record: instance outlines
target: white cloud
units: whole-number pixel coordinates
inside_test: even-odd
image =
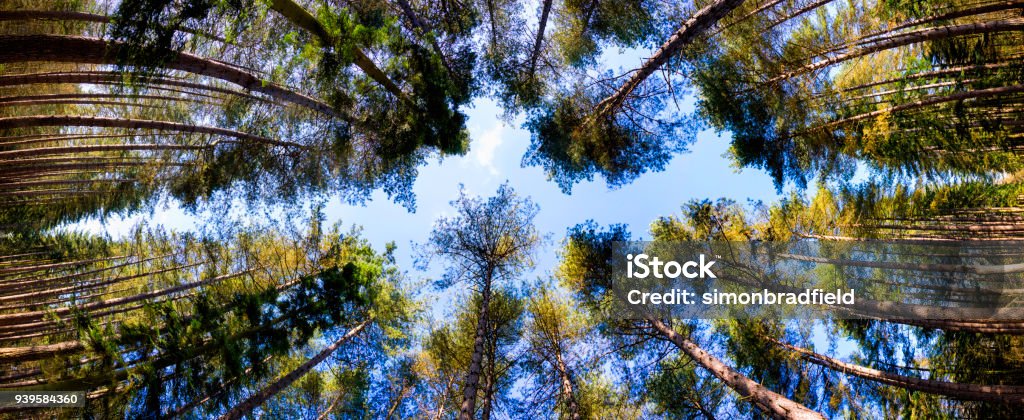
[[[472,146],[473,156],[478,164],[490,171],[491,175],[498,175],[498,170],[494,163],[494,157],[496,149],[502,144],[505,127],[503,123],[498,122],[489,129],[476,138]]]

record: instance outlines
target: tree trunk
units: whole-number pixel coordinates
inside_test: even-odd
[[[989,321],[967,320],[941,319],[905,319],[893,321],[902,324],[916,326],[926,328],[931,328],[940,329],[944,331],[957,331],[990,334],[1024,335],[1024,321]]]
[[[834,64],[880,51],[892,48],[915,44],[937,39],[967,35],[1019,31],[1024,30],[1024,22],[1016,21],[997,21],[993,22],[981,22],[922,29],[908,32],[882,39],[872,45],[856,49],[852,51],[812,63],[774,77],[763,83],[767,86],[796,76],[805,73],[825,68]]]
[[[1007,274],[1024,272],[1024,263],[1001,265],[975,265],[953,264],[917,263],[909,262],[885,262],[862,260],[839,259],[780,253],[775,255],[782,259],[811,262],[819,264],[827,264],[839,267],[855,267],[876,268],[888,270],[902,270],[932,273],[938,272],[951,273],[961,273],[978,275]]]
[[[426,36],[431,32],[431,28],[419,18],[407,0],[396,0],[403,13],[407,18],[414,29],[418,31],[421,36]],[[444,52],[433,36],[429,36],[429,41],[436,54],[437,54],[445,68],[452,77],[457,77],[451,67],[448,59]]]
[[[952,75],[957,76],[964,72],[980,70],[995,70],[1011,66],[1014,63],[1005,62],[1000,63],[992,63],[980,65],[959,66],[955,66],[938,70],[911,73],[895,78],[886,79],[879,81],[870,82],[842,89],[838,92],[846,92],[865,89],[878,86],[899,83],[904,83],[910,80]]]
[[[934,96],[917,100],[909,103],[893,106],[883,109],[870,112],[864,113],[819,125],[810,127],[808,131],[813,131],[824,130],[838,126],[867,119],[886,114],[900,112],[910,109],[919,108],[949,102],[959,101],[980,98],[988,96],[1019,93],[1024,91],[1024,85],[1013,85],[982,89],[954,93],[947,95]],[[1024,29],[1024,25],[1020,28]]]
[[[404,380],[401,388],[393,403],[389,405],[389,408],[385,417],[386,420],[395,419],[394,414],[400,406],[402,401],[410,389],[411,383]]]
[[[33,101],[46,100],[88,99],[141,99],[156,100],[179,101],[187,101],[196,102],[195,99],[176,96],[138,94],[111,94],[89,93],[71,93],[69,94],[22,95],[8,96],[0,97],[0,105],[22,105],[28,103],[37,103]]]
[[[780,19],[775,21],[765,29],[765,32],[774,28],[783,23],[801,15],[825,5],[831,2],[833,0],[820,0],[816,2],[808,5],[788,14]]]
[[[97,278],[99,281],[63,287],[50,288],[29,292],[24,292],[12,295],[0,295],[0,302],[25,301],[42,297],[47,297],[70,293],[82,292],[109,285],[147,276],[160,274],[173,271],[195,267],[203,263],[195,263],[182,266],[172,267],[144,273],[127,276],[121,276],[108,279]],[[11,310],[11,306],[0,306],[0,311]],[[39,304],[39,301],[30,301],[34,304]]]
[[[332,354],[345,343],[358,334],[366,327],[369,321],[362,322],[347,332],[339,339],[312,358],[279,379],[270,384],[237,405],[219,418],[220,420],[237,419],[249,414],[256,408],[260,406],[299,379]]]
[[[762,410],[773,417],[781,419],[825,419],[822,415],[777,393],[771,391],[732,368],[691,341],[681,336],[660,320],[648,317],[648,321],[660,335],[671,342],[684,353],[736,392],[744,399],[748,399]]]
[[[717,0],[694,14],[649,58],[644,63],[629,79],[610,96],[601,101],[595,109],[597,117],[605,116],[619,108],[636,88],[651,75],[665,64],[684,47],[706,32],[711,27],[731,11],[742,4],[745,0]]]
[[[252,270],[245,271],[213,277],[204,280],[187,283],[162,289],[119,298],[82,304],[76,308],[65,307],[47,310],[8,314],[0,314],[0,326],[14,326],[26,321],[37,321],[42,320],[52,315],[64,315],[70,313],[75,309],[82,311],[92,311],[132,303],[163,296],[212,284],[228,279],[244,275]]]
[[[0,86],[13,86],[37,84],[78,84],[123,85],[123,76],[116,72],[94,71],[83,71],[79,72],[54,72],[23,74],[0,76]],[[165,77],[152,77],[145,81],[146,88],[164,90],[196,96],[212,98],[215,96],[195,92],[162,88],[157,85],[180,87],[190,89],[227,94],[246,98],[268,103],[275,103],[259,96],[249,94],[245,92]]]
[[[896,32],[901,30],[939,21],[950,21],[954,19],[1002,11],[1014,10],[1024,8],[1024,1],[1017,0],[1015,1],[1001,1],[970,8],[958,10],[942,14],[929,16],[913,20],[882,30],[872,32],[859,37],[856,40],[836,46],[828,50],[815,54],[819,56],[830,54],[852,46],[860,46],[876,42],[878,37]]]
[[[66,127],[71,126],[163,130],[199,134],[206,134],[224,136],[276,146],[281,146],[303,148],[304,146],[297,143],[273,139],[224,128],[186,124],[176,122],[100,117],[63,115],[37,115],[0,118],[0,129],[47,126]]]
[[[41,61],[70,63],[115,65],[119,50],[126,47],[121,43],[94,38],[56,35],[1,35],[0,40],[0,64],[19,62]],[[265,80],[232,66],[191,54],[175,52],[164,66],[169,69],[187,72],[223,80],[240,86],[248,90],[264,94],[279,100],[296,104],[330,115],[337,115],[330,106],[316,99]]]
[[[83,12],[63,11],[37,10],[2,10],[0,13],[0,21],[39,20],[70,20],[101,23],[107,23],[111,22],[111,18],[106,16]]]
[[[485,340],[489,321],[489,308],[493,270],[488,270],[481,294],[481,306],[474,341],[474,349],[471,359],[469,370],[466,376],[463,392],[463,401],[460,408],[459,420],[471,420],[475,414],[477,393],[481,374]]]
[[[87,145],[33,148],[27,149],[21,149],[6,151],[0,151],[0,161],[7,159],[16,159],[20,157],[34,157],[85,153],[96,152],[119,151],[153,151],[176,150],[198,150],[207,149],[208,146],[179,145],[175,144],[121,144],[117,145]]]
[[[496,354],[497,328],[493,325],[489,325],[491,331],[487,340],[487,362],[486,360],[487,372],[485,378],[485,383],[483,399],[481,406],[481,420],[490,420],[493,406],[493,399],[495,386],[497,378],[496,371]]]
[[[546,26],[553,1],[551,0],[543,0],[541,16],[539,21],[538,30],[535,40],[533,49],[531,54],[529,70],[529,79],[534,79],[537,62],[543,42]]]
[[[117,256],[113,257],[108,257],[91,259],[47,264],[24,266],[8,268],[0,268],[0,274],[22,273],[60,268],[72,267],[77,266],[123,258],[122,256]]]
[[[840,372],[876,382],[909,390],[941,395],[957,400],[994,402],[999,403],[1024,404],[1024,386],[965,384],[917,378],[878,370],[840,361],[836,359],[785,343],[773,338],[764,337],[782,347],[799,354],[812,363]]]
[[[561,384],[561,392],[562,398],[566,405],[567,417],[572,420],[581,420],[581,415],[580,410],[576,396],[573,383],[573,379],[568,369],[560,352],[556,352],[555,357],[557,369]]]
[[[157,259],[165,258],[173,254],[163,254],[139,260],[132,260],[107,267],[99,268],[71,274],[39,279],[38,278],[25,281],[15,282],[5,281],[3,287],[0,287],[0,292],[7,293],[14,291],[23,291],[27,289],[36,289],[36,287],[26,287],[36,285],[62,282],[84,276],[91,275],[122,268],[132,265],[144,263]],[[115,259],[122,259],[127,258],[124,256],[120,256]]]
[[[22,363],[30,361],[46,359],[63,354],[73,353],[82,351],[86,348],[83,343],[77,340],[73,340],[52,344],[21,347],[8,347],[0,348],[0,364],[7,363]]]

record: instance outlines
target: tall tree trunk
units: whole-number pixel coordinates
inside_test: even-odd
[[[648,318],[648,322],[653,326],[657,333],[674,344],[677,348],[712,374],[745,399],[749,400],[762,410],[773,417],[781,419],[812,419],[823,420],[824,416],[806,407],[768,389],[729,366],[688,339],[681,336],[660,320],[653,318]]]
[[[928,16],[913,20],[888,28],[863,35],[852,41],[838,45],[828,50],[817,54],[817,56],[821,56],[833,53],[848,47],[865,45],[877,41],[879,37],[893,33],[897,31],[940,21],[950,21],[954,19],[991,13],[1002,11],[1015,10],[1024,8],[1024,1],[1018,0],[1012,1],[1000,1],[989,4],[984,4],[980,6],[963,9],[941,14]]]
[[[271,145],[304,148],[301,144],[254,135],[234,130],[217,127],[202,126],[165,121],[144,120],[121,118],[64,115],[36,115],[34,116],[24,116],[0,118],[0,129],[48,126],[64,127],[73,126],[115,128],[164,130],[198,134],[207,134],[224,136]]]
[[[811,63],[767,80],[764,84],[769,85],[806,73],[824,68],[834,64],[888,49],[920,43],[937,39],[968,35],[1019,31],[1024,30],[1024,22],[1018,21],[996,21],[992,22],[980,22],[921,29],[894,35],[890,37],[884,38],[869,46],[858,48],[849,52]]]
[[[0,161],[7,159],[16,159],[20,157],[34,157],[97,152],[120,151],[153,151],[176,150],[198,150],[207,149],[209,146],[203,146],[168,144],[119,144],[117,145],[87,145],[33,148],[4,151],[0,151]]]
[[[39,20],[70,20],[101,23],[108,23],[112,21],[110,17],[90,13],[69,11],[33,10],[0,10],[0,21]]]
[[[463,401],[460,408],[459,420],[471,420],[475,414],[476,408],[476,400],[481,374],[485,340],[487,333],[489,321],[489,306],[491,295],[491,285],[493,270],[488,270],[481,294],[481,306],[474,341],[474,349],[471,359],[469,370],[466,376],[463,392]]]
[[[545,31],[553,1],[551,0],[543,0],[542,6],[542,10],[538,26],[538,29],[530,59],[529,73],[529,77],[532,81],[535,76],[536,65],[539,57],[543,42]]]
[[[947,319],[906,319],[904,320],[891,321],[902,324],[928,328],[933,328],[940,329],[944,331],[957,331],[987,334],[995,334],[1024,335],[1024,322],[1020,321],[961,320]]]
[[[334,398],[329,406],[322,412],[318,415],[316,420],[326,420],[330,414],[341,401],[341,400],[344,395],[344,391],[339,391],[338,395]]]
[[[0,76],[0,86],[14,86],[40,84],[88,84],[111,85],[119,86],[123,84],[123,75],[117,72],[109,71],[81,71],[77,72],[52,72],[21,74]],[[213,98],[214,96],[191,91],[178,90],[162,88],[158,86],[172,86],[203,91],[227,94],[255,100],[266,103],[275,103],[264,98],[241,91],[166,77],[152,77],[144,81],[144,85],[150,89],[166,90],[194,96]]]
[[[878,370],[846,362],[802,348],[791,345],[769,337],[764,337],[770,341],[782,347],[799,354],[812,363],[840,372],[876,382],[909,390],[941,395],[957,400],[974,401],[984,401],[1001,403],[1024,404],[1024,386],[967,384],[917,378]]]
[[[226,391],[228,386],[236,382],[240,379],[244,379],[256,366],[248,366],[240,375],[233,377],[224,383],[221,387],[193,400],[182,406],[168,412],[166,418],[175,418],[188,413],[200,405],[205,403]],[[273,356],[268,356],[261,360],[264,364],[270,361]],[[336,399],[332,405],[324,412],[329,413],[332,409],[339,399]]]
[[[634,72],[632,76],[611,95],[600,102],[595,109],[597,117],[605,116],[619,108],[636,88],[651,75],[665,64],[684,47],[706,32],[711,27],[731,11],[742,4],[745,0],[718,0],[697,12],[684,23],[652,56],[647,59],[641,67]]]
[[[1024,85],[1012,85],[990,88],[973,90],[942,95],[933,96],[921,99],[908,103],[893,106],[878,110],[860,114],[819,125],[810,127],[803,134],[809,131],[815,131],[826,130],[837,126],[875,117],[881,115],[905,111],[911,109],[924,107],[943,103],[981,98],[989,96],[1020,93],[1024,91]],[[1020,28],[1024,29],[1024,25]]]
[[[96,38],[56,35],[1,35],[0,40],[0,64],[19,62],[44,61],[69,63],[114,65],[119,51],[126,46],[121,43]],[[251,91],[261,93],[279,100],[296,104],[330,115],[336,115],[332,107],[306,95],[269,82],[236,67],[191,54],[180,52],[173,54],[164,67],[168,69],[183,71],[227,81]]]
[[[77,309],[81,311],[93,311],[164,296],[216,283],[228,279],[238,277],[254,270],[245,270],[245,271],[213,277],[203,280],[183,284],[175,286],[125,297],[88,303],[78,306]],[[4,327],[18,325],[24,322],[39,321],[53,315],[67,315],[77,308],[67,307],[55,309],[0,315],[0,327]]]
[[[581,414],[577,399],[572,376],[565,363],[561,352],[556,350],[555,355],[556,367],[560,380],[561,396],[566,405],[567,417],[572,420],[581,420]]]
[[[496,371],[496,355],[497,327],[490,322],[489,329],[491,330],[487,341],[487,358],[486,362],[487,370],[483,395],[483,400],[481,406],[481,420],[490,420],[493,404],[493,398],[497,378]]]
[[[412,384],[408,381],[403,380],[402,386],[393,403],[389,405],[389,408],[384,419],[388,420],[395,418],[398,418],[393,416],[401,405],[402,400],[404,399],[406,395],[409,391]]]
[[[779,25],[799,16],[825,5],[831,2],[833,0],[820,0],[810,4],[788,14],[780,19],[775,21],[764,30],[766,31],[771,30]]]
[[[75,21],[99,23],[112,23],[113,17],[83,12],[48,10],[4,10],[0,12],[0,21],[37,20],[54,20]],[[196,31],[189,28],[184,28],[178,27],[177,31],[198,35],[221,42],[227,43],[226,39],[207,33]]]
[[[46,359],[59,355],[83,351],[85,347],[83,343],[77,340],[72,340],[51,344],[21,347],[6,347],[0,348],[0,364],[7,363],[22,363],[30,361]]]
[[[115,277],[107,279],[98,279],[99,281],[63,287],[58,287],[10,295],[0,295],[0,302],[21,301],[39,304],[40,301],[30,299],[37,299],[41,297],[47,297],[60,295],[69,293],[86,291],[105,286],[147,276],[162,274],[168,272],[195,267],[203,263],[195,263],[187,265],[171,267],[145,273]],[[9,310],[13,308],[8,306],[0,306],[0,310]]]
[[[290,372],[262,389],[234,407],[219,418],[220,420],[237,419],[249,414],[256,408],[260,406],[299,379],[332,354],[345,343],[361,332],[371,322],[367,320],[360,323],[315,356]]]
[[[1007,274],[1024,272],[1024,263],[1000,265],[981,265],[947,264],[903,262],[884,262],[865,260],[857,260],[819,257],[804,255],[781,253],[775,255],[782,259],[810,262],[821,264],[827,264],[839,267],[856,267],[875,268],[889,270],[901,270],[931,273],[941,272],[946,273],[961,273],[978,275]]]
[[[962,73],[980,70],[995,70],[1008,67],[1015,64],[1008,62],[1001,62],[978,65],[956,66],[935,70],[910,73],[898,77],[865,83],[850,87],[840,89],[839,92],[846,92],[865,89],[878,86],[899,83],[904,83],[910,80],[931,78],[942,76],[953,76],[958,77]]]
[[[119,269],[132,265],[145,263],[154,260],[168,257],[173,254],[162,254],[139,260],[132,260],[114,265],[85,271],[71,274],[61,275],[56,277],[40,278],[28,279],[28,281],[15,282],[9,281],[5,281],[3,287],[0,287],[0,293],[10,293],[13,291],[21,291],[34,289],[38,289],[40,285],[50,285],[54,283],[63,283],[67,281],[82,277]],[[119,256],[114,259],[123,259],[127,256]],[[103,259],[99,261],[105,261],[108,259]]]

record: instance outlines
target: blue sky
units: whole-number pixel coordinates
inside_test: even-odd
[[[378,191],[365,206],[344,204],[340,198],[332,198],[324,211],[330,223],[340,220],[346,225],[361,225],[364,235],[377,249],[383,249],[385,243],[392,240],[398,245],[397,258],[400,266],[408,269],[413,277],[433,276],[437,271],[417,272],[412,267],[412,244],[425,241],[437,217],[451,214],[450,202],[458,196],[461,183],[471,195],[492,196],[500,184],[507,181],[519,194],[530,197],[541,207],[535,224],[542,233],[551,233],[552,241],[537,253],[538,263],[533,275],[543,275],[553,267],[558,243],[568,228],[591,218],[601,225],[616,223],[628,224],[635,238],[646,237],[648,225],[658,217],[679,213],[681,205],[691,199],[728,197],[743,203],[747,198],[769,202],[779,199],[769,177],[761,171],[749,169],[738,171],[727,156],[728,138],[718,136],[712,131],[700,132],[689,152],[676,156],[663,172],[649,173],[622,188],[610,189],[601,178],[577,185],[570,196],[562,193],[555,183],[548,181],[541,167],[521,167],[521,159],[530,141],[529,133],[520,127],[521,121],[505,122],[499,117],[501,110],[491,100],[479,99],[468,112],[471,144],[467,155],[432,161],[422,168],[414,186],[417,197],[417,212],[411,213]],[[119,236],[141,221],[181,230],[194,229],[199,220],[173,205],[159,207],[154,213],[108,219],[105,225],[96,220],[79,223],[76,228]]]
[[[538,230],[552,237],[536,254],[536,267],[522,278],[527,282],[547,277],[557,264],[557,250],[567,228],[591,219],[602,225],[621,223],[628,224],[635,240],[648,237],[648,225],[658,217],[678,214],[682,205],[692,199],[727,197],[744,204],[748,198],[770,203],[780,199],[768,174],[756,169],[736,170],[727,154],[729,139],[710,130],[699,133],[687,152],[674,157],[664,171],[645,174],[629,184],[611,190],[601,178],[575,185],[571,195],[563,194],[555,183],[548,181],[542,167],[521,167],[520,161],[530,142],[529,132],[521,128],[521,121],[505,122],[500,119],[501,109],[489,100],[480,98],[468,112],[471,144],[467,155],[432,161],[422,167],[413,187],[417,197],[417,210],[414,214],[387,199],[383,192],[378,192],[363,206],[344,204],[339,197],[332,197],[324,211],[329,224],[340,220],[345,226],[358,225],[363,227],[363,235],[380,251],[389,240],[397,243],[396,260],[414,284],[437,277],[443,265],[435,261],[426,272],[415,270],[413,262],[414,244],[426,241],[436,218],[453,214],[450,202],[458,197],[460,183],[473,195],[492,196],[501,183],[508,181],[519,194],[532,198],[541,208],[535,222]],[[203,224],[200,219],[171,204],[149,213],[123,218],[113,217],[104,223],[94,220],[77,223],[72,228],[116,237],[128,233],[139,221],[178,230],[191,230]],[[466,287],[454,287],[444,292],[421,290],[429,295],[429,324],[446,319],[455,308],[449,301],[466,292]],[[816,348],[828,348],[828,335],[819,323],[812,336]],[[837,355],[849,355],[853,348],[847,340],[841,340]]]

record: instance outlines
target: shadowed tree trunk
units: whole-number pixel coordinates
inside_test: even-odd
[[[363,321],[315,356],[290,372],[237,405],[228,412],[220,417],[221,420],[238,419],[249,414],[256,408],[260,406],[299,379],[332,354],[345,343],[361,332],[370,321]]]

